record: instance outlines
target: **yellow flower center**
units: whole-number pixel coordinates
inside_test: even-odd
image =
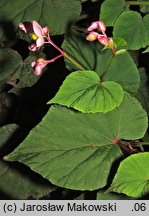
[[[38,36],[37,35],[33,33],[32,35],[32,39],[35,40],[39,39],[38,38]]]

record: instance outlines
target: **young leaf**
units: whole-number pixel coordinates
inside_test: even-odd
[[[123,193],[129,196],[131,196],[137,198],[142,196],[149,192],[149,168],[148,164],[149,160],[149,153],[147,152],[143,153],[141,153],[132,155],[122,161],[115,176],[111,186],[109,189],[109,191],[113,191],[119,193]]]
[[[33,129],[25,140],[12,153],[5,157],[6,160],[15,161],[19,161],[25,164],[51,182],[56,185],[72,189],[83,190],[92,190],[104,187],[106,185],[110,170],[113,163],[122,156],[121,150],[113,141],[117,138],[128,140],[138,139],[143,137],[148,126],[146,113],[136,99],[126,93],[125,94],[124,99],[120,106],[112,111],[107,113],[85,114],[68,109],[60,106],[52,107],[40,123]]]
[[[146,47],[149,43],[149,27],[148,29],[149,23],[149,15],[147,15],[142,18],[142,17],[138,12],[132,11],[126,11],[122,13],[116,21],[114,27],[113,33],[114,37],[121,37],[125,39],[127,43],[127,49],[134,50],[135,50]],[[134,33],[135,31],[135,35]]]
[[[101,82],[99,76],[93,71],[76,71],[67,76],[67,77],[60,88],[60,89],[56,95],[53,99],[48,102],[51,103],[49,104],[54,103],[74,108],[85,113],[107,112],[110,111],[116,107],[118,107],[122,101],[123,97],[123,90],[120,85],[115,82],[109,81]]]
[[[125,0],[106,0],[102,3],[100,13],[100,17],[99,19],[104,21],[107,27],[108,26],[113,26],[116,20],[121,13],[125,8]]]
[[[62,46],[65,52],[67,53],[79,63],[87,70],[90,70],[95,71],[100,77],[102,74],[102,80],[107,81],[114,81],[121,85],[125,91],[127,91],[133,94],[135,94],[137,91],[139,87],[140,81],[139,72],[134,62],[131,57],[127,52],[121,55],[118,55],[114,58],[112,58],[111,50],[107,50],[101,51],[103,48],[103,46],[100,46],[98,42],[96,43],[86,41],[79,37],[69,37],[64,40],[64,42]],[[69,70],[78,70],[78,68],[73,65],[68,59],[65,59],[66,64]]]
[[[23,1],[17,0],[13,1],[13,8],[12,5],[12,0],[7,0],[5,4],[3,4],[0,8],[0,17],[3,22],[1,23],[3,27],[0,32],[0,38],[4,37],[9,37],[9,35],[5,35],[4,36],[5,32],[9,32],[9,34],[11,34],[16,31],[17,28],[20,22],[29,21],[35,20],[44,26],[49,26],[52,34],[63,34],[65,31],[68,24],[79,16],[81,12],[81,4],[80,0],[62,0],[47,0],[38,0],[40,1],[34,0],[27,0]]]

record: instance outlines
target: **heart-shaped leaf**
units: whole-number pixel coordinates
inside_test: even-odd
[[[100,13],[100,17],[99,19],[104,21],[107,27],[108,26],[113,26],[116,20],[121,13],[125,8],[126,4],[125,6],[125,0],[106,0],[102,3]]]
[[[121,55],[118,55],[114,58],[113,58],[110,50],[107,50],[101,51],[103,48],[103,46],[100,46],[99,43],[94,42],[96,43],[86,41],[79,37],[69,37],[64,40],[63,46],[62,46],[65,52],[76,61],[82,65],[86,70],[91,70],[95,71],[100,77],[102,74],[102,80],[105,81],[114,81],[121,85],[125,91],[127,91],[133,94],[135,94],[137,91],[139,87],[140,81],[139,72],[134,62],[130,56],[127,52]],[[74,71],[79,69],[71,63],[69,60],[65,58],[66,66],[67,64],[68,69]]]
[[[44,26],[49,26],[52,34],[63,34],[66,30],[67,25],[72,21],[76,19],[80,15],[81,11],[81,4],[80,0],[62,0],[28,0],[22,1],[18,0],[14,0],[12,4],[12,0],[7,0],[0,8],[0,17],[2,28],[0,32],[0,37],[1,39],[4,35],[6,38],[10,38],[10,37],[17,28],[20,22],[29,21],[35,20]]]
[[[80,111],[87,113],[106,112],[110,111],[116,107],[118,107],[121,102],[122,102],[123,96],[123,90],[120,85],[115,82],[106,81],[102,83],[99,77],[95,72],[91,71],[76,71],[67,76],[67,77],[60,88],[60,89],[56,95],[49,103],[54,103],[62,105],[69,107],[72,107]]]
[[[149,15],[147,15],[143,17],[137,12],[133,11],[126,11],[122,13],[116,21],[114,27],[113,33],[114,37],[121,37],[125,39],[127,43],[127,49],[136,50],[147,46],[148,44],[149,46],[149,27],[148,29],[149,23]],[[135,35],[134,33],[135,31]]]
[[[141,153],[132,155],[122,161],[115,176],[109,191],[115,191],[113,192],[123,193],[129,196],[136,197],[140,197],[144,195],[149,192],[149,153],[147,152],[143,153]]]
[[[148,126],[146,113],[136,99],[126,93],[123,101],[119,107],[110,112],[106,113],[86,114],[74,111],[60,106],[52,107],[43,119],[40,124],[33,129],[25,140],[9,155],[5,157],[6,160],[15,161],[19,161],[25,164],[38,173],[56,185],[72,189],[83,190],[92,190],[103,187],[107,184],[107,180],[113,163],[122,156],[120,148],[114,142],[116,138],[128,140],[138,139],[143,137]]]

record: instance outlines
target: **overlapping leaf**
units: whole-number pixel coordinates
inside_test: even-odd
[[[129,140],[138,139],[144,136],[147,126],[147,115],[135,98],[126,93],[123,101],[120,106],[112,111],[107,113],[85,114],[68,109],[60,106],[52,107],[39,125],[34,128],[20,146],[18,147],[9,155],[4,159],[12,161],[19,161],[25,164],[38,173],[56,185],[68,188],[82,190],[92,190],[103,187],[106,185],[110,170],[113,162],[122,156],[121,151],[117,145],[112,144],[115,139],[117,138]]]
[[[36,199],[44,196],[54,190],[54,185],[53,187],[45,181],[41,181],[27,176],[28,173],[26,172],[22,172],[17,169],[17,166],[10,165],[2,161],[0,161],[0,191],[4,193],[6,195],[10,197],[10,199],[25,199],[32,198]]]
[[[20,22],[26,21],[30,21],[35,20],[40,23],[40,24],[45,26],[49,26],[52,33],[53,34],[60,34],[64,33],[68,24],[79,16],[81,11],[81,4],[80,0],[68,0],[70,1],[64,0],[28,0],[22,1],[18,0],[12,1],[14,0],[9,0],[5,1],[0,8],[0,20],[3,28],[1,29],[0,34],[0,38],[4,37],[9,37],[8,33],[11,34],[15,31],[18,26]]]
[[[122,13],[116,21],[114,27],[113,35],[117,37],[121,37],[125,39],[127,43],[127,48],[132,50],[136,50],[147,46],[148,44],[149,46],[149,27],[148,29],[149,23],[149,15],[147,15],[143,17],[137,12],[133,11],[126,11]],[[134,33],[135,31],[135,35]]]
[[[87,71],[77,71],[72,73],[66,78],[55,97],[51,100],[50,99],[49,104],[54,103],[74,108],[85,113],[107,112],[110,111],[116,107],[118,107],[122,101],[123,97],[123,90],[121,86],[115,82],[109,81],[101,82],[100,78],[99,77],[94,71],[90,71],[86,70]]]
[[[109,190],[112,191],[118,192],[119,193],[123,193],[129,196],[136,197],[140,197],[148,193],[149,193],[149,165],[148,167],[149,161],[149,154],[148,152],[144,152],[146,153],[143,153],[132,155],[126,159],[122,161],[119,167],[116,175]]]
[[[101,51],[103,47],[98,44],[100,43],[95,43],[86,41],[79,37],[68,37],[70,38],[66,38],[62,46],[66,53],[70,55],[76,61],[82,65],[86,70],[92,70],[96,72],[100,77],[102,74],[102,80],[107,81],[114,81],[121,85],[125,91],[127,91],[131,93],[136,93],[139,87],[140,81],[139,72],[134,62],[130,56],[127,52],[121,55],[119,55],[112,59],[112,55],[110,50],[104,50],[103,52]],[[72,70],[77,70],[78,68],[71,63],[68,59],[65,59],[66,64],[69,69]]]
[[[29,87],[36,83],[39,80],[40,76],[35,76],[33,69],[31,66],[31,62],[34,61],[35,57],[29,57],[23,61],[21,56],[20,55],[20,54],[13,50],[8,48],[4,48],[0,49],[0,88],[1,88],[7,83],[11,84],[13,86],[20,88],[25,87]]]
[[[5,49],[0,49],[0,88],[2,88],[6,83],[12,75],[13,75],[18,71],[21,69],[22,63],[22,59],[20,55],[15,51],[11,49],[3,48]]]

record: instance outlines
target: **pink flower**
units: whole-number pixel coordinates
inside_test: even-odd
[[[33,22],[28,22],[20,23],[19,26],[25,33],[33,33],[32,35],[32,39],[33,39],[30,44],[29,47],[30,50],[32,51],[36,51],[40,49],[40,48],[44,43],[44,39],[45,35],[48,35],[49,34],[49,30],[48,27],[41,28],[41,26],[35,21],[31,21]]]
[[[98,29],[99,32],[102,32],[102,34],[105,34],[106,28],[106,27],[103,21],[95,21],[97,22],[92,22],[90,26],[88,27],[88,31],[92,31],[96,29]]]
[[[42,71],[43,68],[46,67],[47,63],[48,65],[48,61],[47,61],[42,58],[38,58],[38,59],[35,60],[37,61],[32,62],[31,66],[32,66],[34,70],[34,74],[38,76],[41,75]]]

